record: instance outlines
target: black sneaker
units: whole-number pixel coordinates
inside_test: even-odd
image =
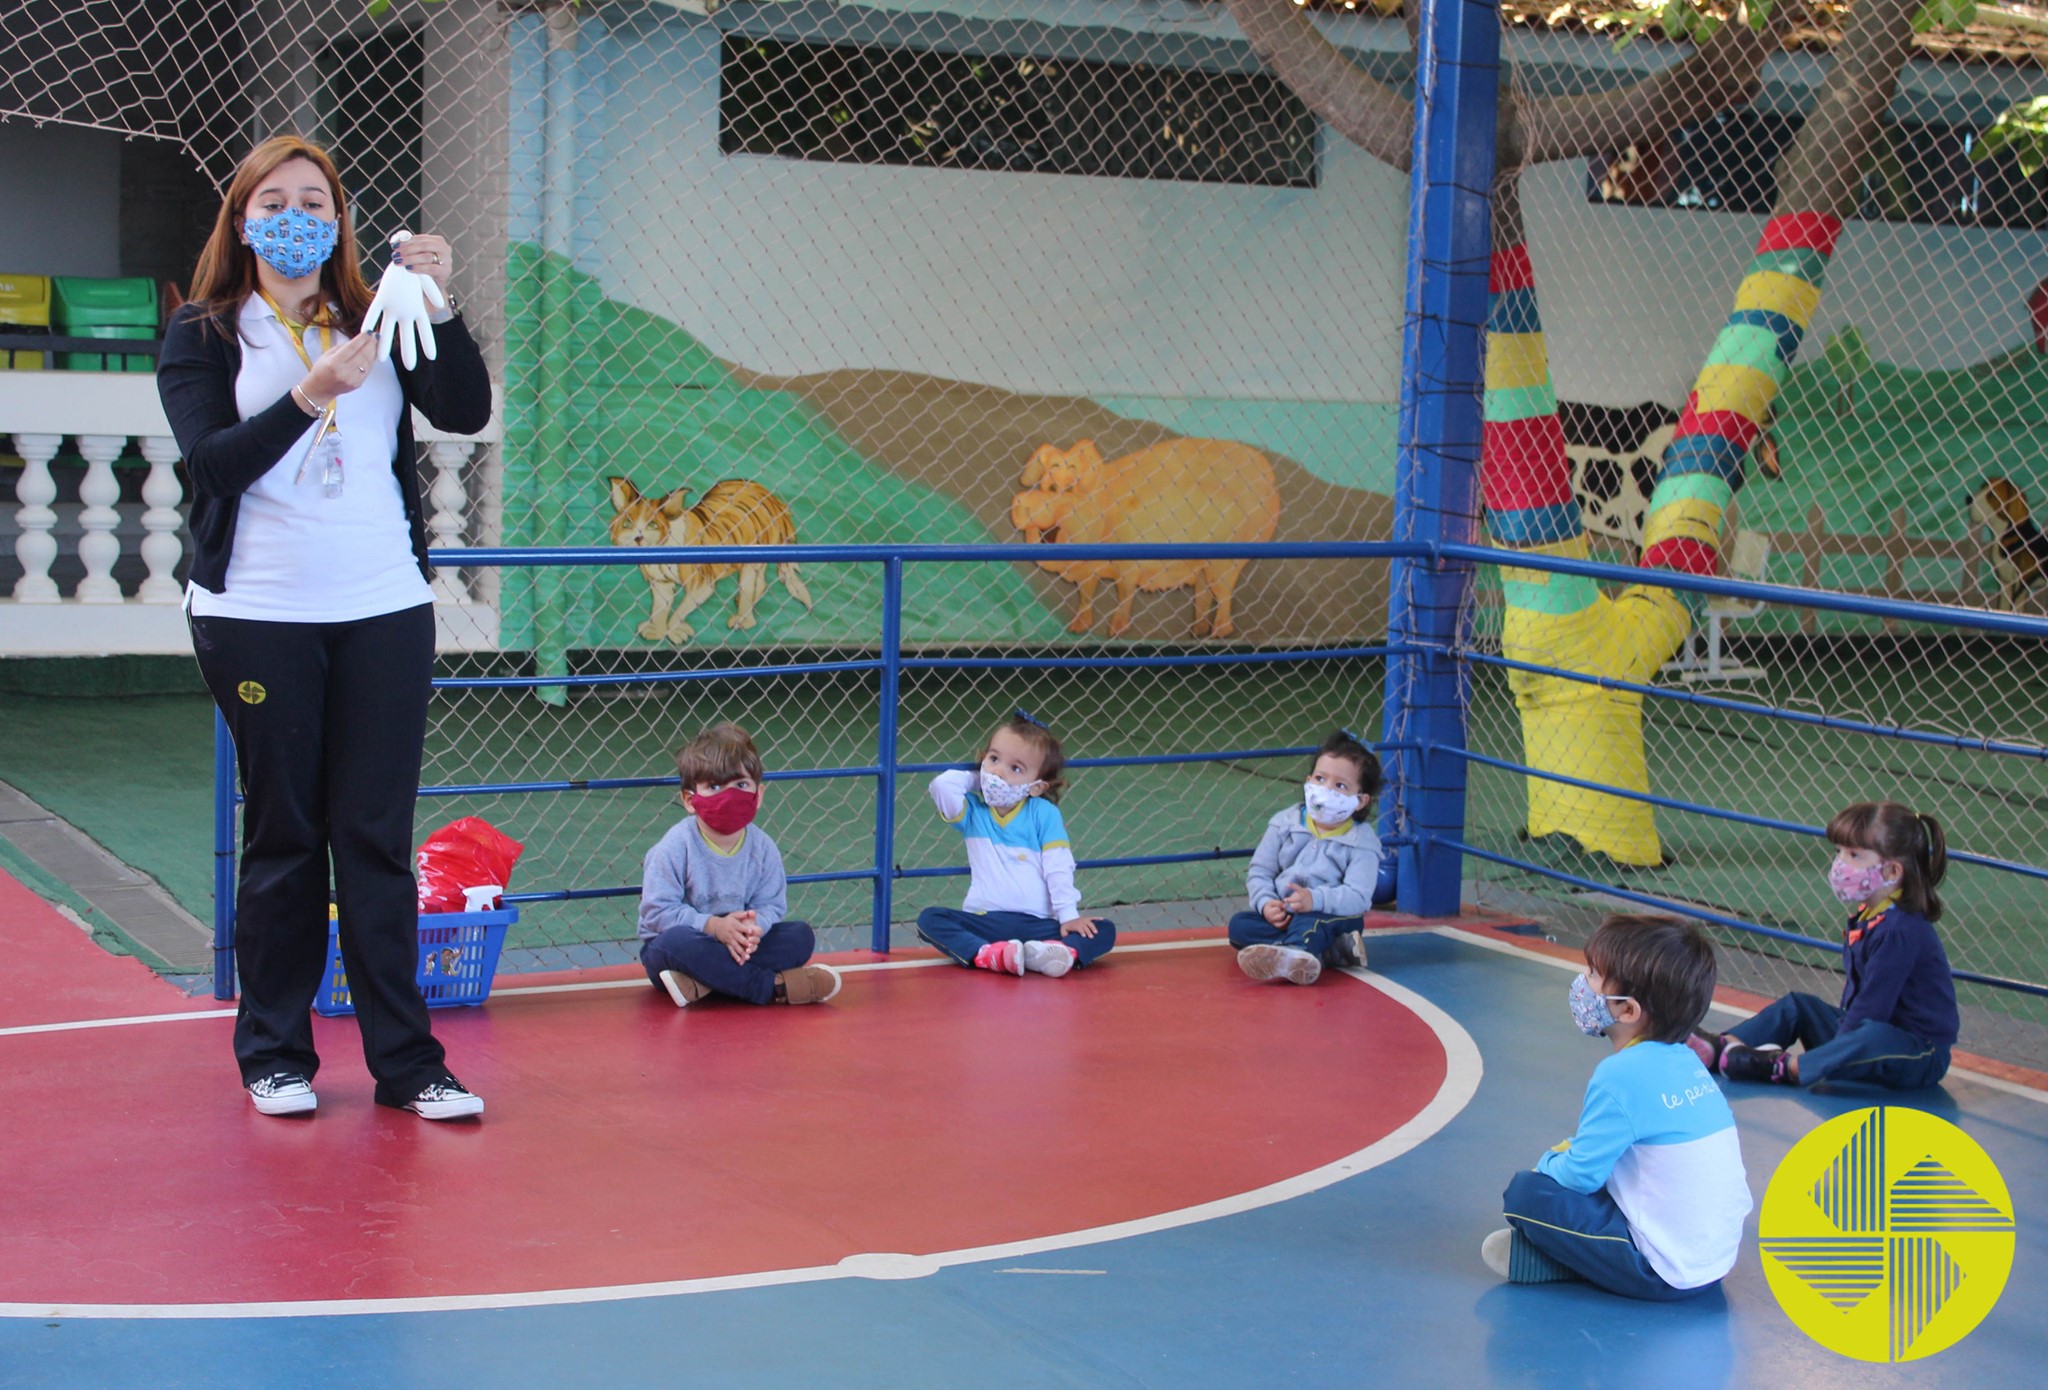
[[[247,1083],[246,1088],[256,1110],[263,1115],[278,1116],[313,1112],[317,1106],[317,1098],[308,1079],[300,1073],[280,1071]]]
[[[469,1091],[451,1075],[444,1075],[441,1079],[425,1087],[403,1107],[431,1120],[449,1120],[480,1115],[485,1107],[482,1098]]]
[[[1720,1062],[1721,1073],[1730,1079],[1738,1081],[1783,1082],[1786,1054],[1780,1049],[1760,1050],[1730,1041],[1723,1051]]]

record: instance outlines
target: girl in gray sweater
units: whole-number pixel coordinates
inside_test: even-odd
[[[1364,964],[1361,917],[1370,908],[1380,869],[1381,841],[1367,822],[1382,777],[1378,760],[1357,738],[1342,730],[1332,733],[1317,751],[1298,803],[1273,815],[1251,860],[1247,881],[1250,910],[1237,913],[1229,922],[1229,938],[1244,974],[1257,981],[1286,980],[1303,985],[1315,983],[1325,963]]]

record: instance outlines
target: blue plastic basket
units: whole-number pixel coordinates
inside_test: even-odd
[[[489,995],[508,927],[518,919],[516,907],[497,911],[430,914],[419,916],[416,978],[428,1008],[483,1004]],[[328,972],[314,1003],[315,1012],[330,1017],[355,1014],[339,946],[338,923],[330,922]]]

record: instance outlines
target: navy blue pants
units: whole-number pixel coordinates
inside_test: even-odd
[[[1229,943],[1236,949],[1256,944],[1271,944],[1303,950],[1329,964],[1335,941],[1338,937],[1362,927],[1362,915],[1343,917],[1313,912],[1295,913],[1286,928],[1275,927],[1256,911],[1245,911],[1234,914],[1228,925]]]
[[[934,907],[921,911],[917,920],[918,935],[961,965],[972,967],[978,949],[989,943],[1014,939],[1022,941],[1060,941],[1077,951],[1077,965],[1086,966],[1109,952],[1115,944],[1115,926],[1106,919],[1099,919],[1095,936],[1060,935],[1060,923],[1050,918],[1011,912],[973,913],[961,909]]]
[[[1807,1087],[1827,1080],[1854,1081],[1900,1089],[1915,1089],[1934,1085],[1943,1078],[1950,1064],[1950,1048],[1933,1044],[1881,1021],[1866,1020],[1845,1031],[1841,1030],[1842,1010],[1809,993],[1794,993],[1784,996],[1729,1031],[1728,1036],[1750,1047],[1800,1045],[1799,1083]]]
[[[735,961],[725,944],[706,934],[675,926],[642,943],[641,960],[651,980],[659,985],[659,975],[666,970],[676,970],[701,982],[714,992],[758,1004],[773,1003],[776,974],[807,964],[815,949],[815,932],[806,922],[786,920],[775,924],[762,936],[752,956],[743,964]]]
[[[1689,1290],[1672,1287],[1654,1269],[1632,1239],[1625,1217],[1605,1188],[1588,1194],[1571,1190],[1545,1174],[1530,1170],[1517,1173],[1504,1192],[1504,1211],[1509,1224],[1542,1253],[1602,1289],[1633,1299],[1672,1301],[1696,1296],[1715,1286],[1718,1280]]]

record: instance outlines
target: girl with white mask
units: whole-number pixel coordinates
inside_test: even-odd
[[[933,778],[929,791],[944,820],[961,828],[971,871],[969,888],[961,908],[931,907],[918,914],[918,934],[959,964],[1014,975],[1034,973],[1057,978],[1106,954],[1116,941],[1113,921],[1082,915],[1074,880],[1075,860],[1057,802],[1065,785],[1063,747],[1051,730],[1020,708],[991,731],[973,768],[944,771]]]
[[[1354,734],[1338,729],[1317,750],[1298,802],[1271,816],[1246,877],[1250,909],[1232,917],[1228,934],[1240,967],[1250,979],[1313,984],[1326,964],[1363,966],[1362,915],[1370,908],[1380,872],[1381,842],[1366,821],[1382,781],[1379,761]]]

